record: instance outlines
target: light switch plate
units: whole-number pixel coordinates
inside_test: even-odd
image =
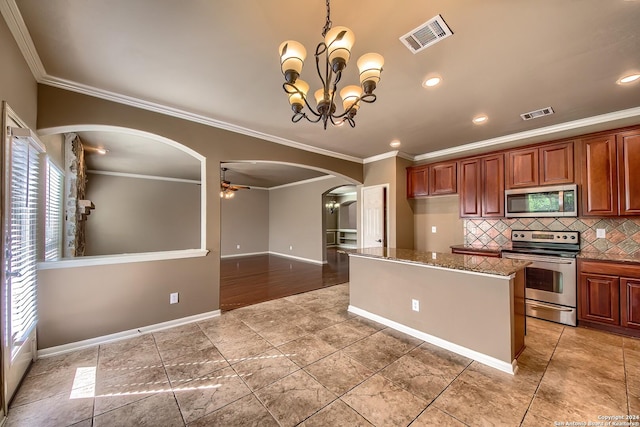
[[[437,227],[436,226],[432,226],[431,228],[431,232],[434,233],[438,232],[437,231]]]
[[[179,302],[179,293],[175,292],[177,293],[171,293],[170,296],[170,304],[175,304]]]
[[[596,237],[599,238],[606,238],[606,230],[604,229],[596,229]]]

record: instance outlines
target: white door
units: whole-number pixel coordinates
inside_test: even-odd
[[[386,246],[386,186],[374,186],[372,187],[366,187],[362,189],[362,217],[363,221],[362,228],[363,232],[362,241],[363,248],[374,247],[382,247]]]
[[[31,135],[31,130],[19,126],[18,121],[6,116],[5,126],[3,173],[4,199],[2,205],[3,268],[4,284],[2,295],[3,325],[3,395],[5,404],[10,401],[20,381],[34,358],[36,349],[36,300],[37,278],[36,274],[37,252],[37,234],[38,214],[40,154],[45,150]]]

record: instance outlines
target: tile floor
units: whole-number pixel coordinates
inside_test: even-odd
[[[339,285],[223,313],[220,317],[35,362],[12,403],[6,426],[295,426],[461,426],[466,425],[551,426],[555,423],[599,421],[598,416],[640,414],[640,340],[530,319],[528,323],[527,347],[519,359],[520,371],[514,377],[348,313],[348,285]]]

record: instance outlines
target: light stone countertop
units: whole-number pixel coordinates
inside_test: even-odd
[[[454,254],[446,253],[425,252],[407,249],[383,248],[363,248],[343,251],[351,256],[358,256],[372,258],[376,258],[438,267],[456,270],[476,272],[480,273],[504,276],[510,276],[530,264],[530,261],[526,261],[491,257]]]
[[[628,254],[610,254],[604,253],[583,251],[579,253],[578,258],[602,261],[618,262],[627,263],[636,263],[640,264],[640,251],[630,255]]]

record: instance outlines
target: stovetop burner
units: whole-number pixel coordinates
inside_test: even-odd
[[[580,250],[580,237],[578,231],[547,231],[525,230],[512,230],[512,249],[505,252],[510,252],[575,258]]]

